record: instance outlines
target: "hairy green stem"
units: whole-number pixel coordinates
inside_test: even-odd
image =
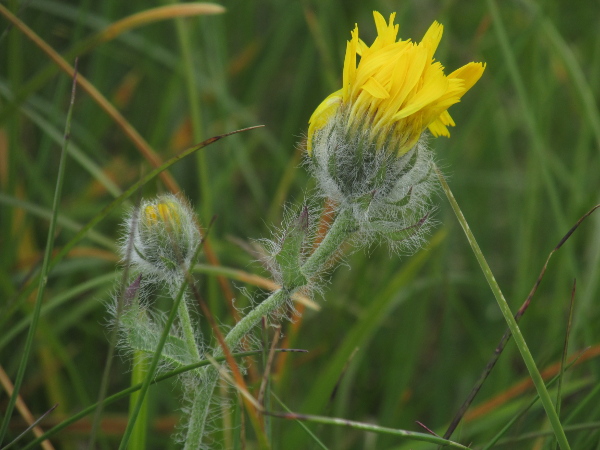
[[[207,367],[205,371],[203,383],[202,387],[197,391],[196,396],[193,402],[188,429],[185,442],[184,450],[196,449],[201,444],[204,431],[214,389],[219,379],[218,370],[214,367]],[[264,316],[268,316],[282,306],[290,297],[291,293],[284,289],[280,289],[271,294],[269,297],[258,305],[236,324],[230,331],[225,338],[225,343],[230,350],[236,347],[240,343],[244,336],[248,334],[261,319]],[[221,357],[224,353],[223,349],[218,349],[215,353],[214,357]]]
[[[142,450],[146,448],[147,425],[148,415],[148,402],[146,397],[143,401],[138,418],[133,429],[129,447],[132,450],[138,449]],[[132,366],[131,386],[135,386],[143,382],[146,375],[146,370],[147,364],[146,357],[141,350],[135,350],[133,356]],[[130,411],[134,410],[140,394],[136,392],[131,395],[129,402]]]
[[[284,304],[290,298],[291,293],[284,289],[280,289],[271,294],[268,298],[259,304],[234,326],[227,335],[225,339],[226,344],[229,349],[235,348],[241,341],[243,337],[251,331],[256,324],[260,321],[263,316],[267,316],[274,312]],[[216,350],[215,356],[221,356],[223,353],[223,349]]]
[[[353,216],[351,208],[344,208],[339,213],[335,219],[327,234],[318,247],[302,266],[301,271],[308,280],[326,268],[328,263],[337,252],[340,247],[349,236],[357,230],[357,223]]]
[[[193,356],[196,360],[200,360],[201,357],[195,337],[195,331],[191,321],[191,319],[188,308],[187,297],[184,292],[184,297],[181,301],[178,307],[178,312],[180,324],[182,328],[184,340],[189,350],[189,354]]]
[[[357,229],[357,225],[350,209],[346,208],[339,213],[327,234],[318,247],[306,261],[301,268],[303,274],[308,280],[325,269],[346,239]],[[185,450],[190,450],[198,447],[201,443],[214,389],[219,379],[219,375],[216,367],[210,367],[205,370],[203,386],[197,392],[193,402],[188,431],[186,437]],[[284,288],[274,292],[264,301],[258,305],[236,324],[226,336],[225,343],[229,349],[235,348],[263,317],[271,314],[283,305],[290,297],[294,290]],[[219,349],[215,352],[215,356],[223,356],[223,349]]]
[[[207,367],[204,372],[202,381],[202,385],[198,387],[194,395],[193,401],[190,414],[187,433],[185,439],[184,450],[193,450],[198,449],[202,441],[205,431],[208,415],[210,409],[211,401],[214,389],[219,379],[219,373],[215,367]]]
[[[215,384],[218,379],[217,373],[213,374],[204,370],[198,373],[204,374],[202,382],[194,394],[188,426],[189,426],[184,447],[184,449],[190,449],[197,448],[196,444],[201,442],[206,423],[207,415],[209,408],[199,408],[199,403],[197,398],[202,396],[205,391]],[[189,348],[190,354],[200,359],[200,353],[197,346],[194,334],[194,329],[191,320],[186,299],[184,298],[179,306],[179,317],[183,332],[184,340]]]
[[[143,402],[156,371],[161,355],[172,325],[178,312],[179,306],[182,301],[185,292],[187,288],[187,282],[185,279],[181,284],[178,294],[175,298],[159,341],[149,365],[146,375],[142,384],[137,401],[134,407],[130,412],[129,419],[127,426],[119,446],[119,450],[125,450],[128,446],[129,441]],[[195,261],[202,246],[199,246],[192,260]]]

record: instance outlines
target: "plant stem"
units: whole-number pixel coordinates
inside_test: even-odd
[[[271,294],[268,298],[259,304],[234,326],[226,336],[225,341],[229,349],[233,349],[239,344],[243,337],[251,331],[256,324],[260,321],[263,316],[268,316],[279,308],[289,299],[291,294],[284,289],[280,289]],[[220,349],[215,352],[215,356],[221,356],[224,350]]]
[[[148,408],[147,410],[148,403],[147,398],[144,398],[139,414],[132,433],[129,448],[132,450],[138,449],[142,450],[146,448],[147,422]],[[135,386],[143,382],[145,377],[147,364],[146,357],[142,351],[136,350],[133,355],[132,367],[131,386]],[[134,410],[140,394],[136,392],[132,394],[129,400],[130,411]]]
[[[194,397],[188,424],[188,428],[185,440],[184,450],[193,450],[200,447],[203,438],[214,389],[219,379],[219,374],[216,368],[211,366],[205,369],[201,385],[197,389]]]
[[[205,427],[208,410],[209,408],[202,409],[198,407],[199,403],[195,399],[204,394],[201,394],[208,389],[215,389],[210,387],[214,385],[218,377],[210,371],[205,370],[198,373],[205,374],[201,383],[195,392],[190,415],[188,432],[186,436],[186,441],[184,449],[188,449],[196,448],[194,444],[201,442]],[[185,297],[181,302],[178,309],[179,317],[183,332],[184,340],[188,346],[190,355],[194,355],[199,360],[201,357],[196,342],[194,334],[194,329],[191,320],[186,299]],[[212,378],[216,378],[213,382]]]
[[[177,295],[174,300],[173,304],[154,354],[147,370],[146,375],[142,384],[137,401],[134,407],[130,412],[128,424],[120,443],[119,450],[125,450],[128,446],[129,440],[139,413],[142,407],[143,402],[156,371],[161,355],[172,325],[177,315],[178,309],[184,295],[184,293],[187,288],[187,283],[184,279]],[[196,259],[201,246],[199,246],[192,260]]]
[[[86,416],[94,412],[100,404],[100,401],[89,406],[71,417],[56,425],[34,440],[23,447],[23,450],[28,450],[32,448],[37,448],[41,442],[55,435],[62,430]],[[208,360],[204,360],[196,363],[178,368],[162,375],[157,376],[150,382],[153,384],[172,378],[181,374],[207,366],[211,364]],[[101,403],[106,406],[122,399],[142,389],[142,382],[105,398]],[[234,357],[244,357],[258,355],[263,351],[254,351],[238,353],[233,354]],[[225,360],[225,357],[220,357],[215,360],[220,362]],[[276,351],[282,351],[280,348]]]
[[[178,312],[179,318],[183,333],[184,340],[188,346],[189,354],[193,356],[196,360],[200,360],[201,356],[196,342],[194,328],[192,324],[191,319],[188,308],[187,301],[185,293],[184,292],[184,297],[181,301],[178,308]]]
[[[318,247],[302,266],[301,270],[303,274],[308,280],[326,268],[327,264],[350,234],[356,231],[357,227],[357,223],[353,216],[351,208],[344,208],[338,214],[323,240]]]
[[[356,229],[357,225],[350,209],[346,208],[339,213],[324,239],[319,246],[300,268],[306,279],[312,278],[324,269],[343,243]],[[197,391],[192,409],[186,441],[185,450],[197,448],[201,443],[214,389],[219,379],[217,368],[211,367],[206,369],[202,388]],[[244,336],[250,332],[263,316],[268,316],[282,306],[290,297],[293,291],[283,288],[273,293],[237,323],[224,339],[228,349],[234,349],[240,343]],[[222,356],[223,350],[219,349],[215,352],[215,356]]]
[[[196,449],[200,446],[202,439],[214,389],[219,379],[218,370],[214,367],[207,367],[205,371],[203,383],[202,387],[197,391],[192,408],[184,450]],[[244,336],[250,332],[263,316],[268,316],[282,306],[290,297],[290,293],[286,289],[281,289],[271,294],[268,298],[258,305],[234,326],[225,338],[225,343],[229,349],[233,349],[240,343]],[[223,355],[223,350],[219,349],[215,351],[215,357],[219,357]]]
[[[466,236],[487,281],[494,295],[520,353],[538,393],[554,432],[557,440],[562,450],[568,450],[570,447],[551,398],[524,338],[510,308],[505,299],[479,246],[446,181],[440,171],[435,167],[439,179],[442,185],[443,189]]]

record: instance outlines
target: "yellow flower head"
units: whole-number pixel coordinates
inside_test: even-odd
[[[402,156],[414,147],[422,133],[427,127],[434,136],[449,136],[448,126],[455,125],[447,109],[454,104],[479,80],[485,68],[485,64],[472,62],[445,76],[441,62],[435,61],[434,55],[443,33],[443,26],[436,21],[432,24],[419,44],[407,40],[396,40],[399,26],[394,23],[395,13],[391,14],[388,24],[381,14],[373,11],[378,36],[370,47],[360,40],[357,25],[352,32],[352,37],[347,46],[344,63],[342,88],[328,96],[317,108],[309,120],[307,147],[310,156],[313,149],[315,134],[337,115],[341,114],[345,116],[347,130],[366,131],[379,144],[392,143],[398,156]],[[361,58],[357,66],[357,54]]]
[[[472,62],[446,76],[442,65],[433,58],[444,29],[435,21],[419,43],[397,39],[398,25],[394,24],[395,14],[386,22],[381,14],[373,12],[378,35],[370,47],[361,41],[356,26],[347,45],[344,64],[342,88],[328,96],[317,108],[310,119],[307,139],[308,167],[315,178],[321,194],[335,201],[340,211],[350,211],[359,231],[361,242],[369,243],[384,240],[396,251],[412,251],[419,248],[432,224],[431,195],[437,185],[433,170],[433,155],[422,136],[427,128],[433,136],[449,136],[448,127],[455,125],[447,110],[463,96],[480,78],[485,68],[485,64]]]

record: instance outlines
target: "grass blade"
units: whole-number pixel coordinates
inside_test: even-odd
[[[62,430],[86,416],[94,412],[101,405],[107,406],[120,400],[138,391],[142,388],[142,382],[110,396],[106,397],[103,401],[92,404],[78,413],[47,431],[41,436],[23,447],[23,450],[34,448],[43,441],[53,436]],[[207,360],[203,360],[196,363],[179,368],[162,375],[155,377],[150,384],[155,384],[186,372],[213,364]],[[240,358],[261,354],[262,350],[255,350],[246,352],[234,353],[233,357]],[[284,349],[277,349],[276,352],[304,352],[304,350]],[[218,361],[224,361],[226,357],[213,358]]]
[[[77,75],[77,60],[75,60],[71,95],[64,135],[64,140],[60,158],[57,180],[52,210],[52,217],[50,223],[42,267],[39,278],[38,289],[33,314],[23,353],[14,384],[14,389],[6,409],[3,421],[0,427],[0,446],[4,439],[23,380],[27,363],[32,346],[40,315],[44,290],[48,279],[48,273],[51,267],[50,262],[54,242],[59,206],[65,174],[66,159],[70,133],[70,129],[76,91]]]
[[[517,323],[512,313],[474,236],[468,224],[445,179],[437,167],[435,169],[437,173],[443,189],[463,230],[486,279],[494,295],[506,322],[512,334],[524,362],[539,395],[558,442],[562,450],[570,449],[570,447],[550,396],[539,371]]]
[[[449,439],[456,428],[485,381],[491,372],[512,335],[509,327],[505,332],[500,341],[493,354],[468,397],[462,404],[444,435],[445,438]],[[556,251],[560,249],[584,220],[592,214],[600,205],[596,205],[578,220],[576,224],[572,227],[552,250],[548,256],[544,265],[538,277],[526,299],[514,316],[515,320],[517,324],[529,306],[545,275],[550,260]],[[569,317],[569,329],[567,332],[567,338],[570,333],[570,327],[572,319],[572,310]],[[563,364],[566,357],[566,347],[563,353]],[[561,409],[557,407],[557,412]]]
[[[411,431],[380,426],[368,423],[353,421],[341,418],[328,417],[293,413],[266,412],[265,410],[264,414],[291,420],[301,420],[321,424],[331,425],[345,427],[382,434],[405,437],[414,440],[428,442],[434,444],[447,446],[452,448],[469,449],[466,446],[434,435]]]
[[[159,167],[153,170],[144,176],[105,207],[93,219],[80,229],[78,233],[68,242],[62,248],[49,263],[50,270],[63,259],[68,252],[80,241],[85,237],[92,228],[104,219],[113,211],[122,204],[134,194],[142,187],[172,165],[184,158],[192,154],[225,137],[238,133],[262,127],[262,125],[238,130],[210,138],[184,151],[173,157]],[[21,293],[20,299],[25,297],[33,290],[33,285]],[[6,314],[3,320],[8,320],[10,314]],[[1,327],[3,322],[0,322]]]

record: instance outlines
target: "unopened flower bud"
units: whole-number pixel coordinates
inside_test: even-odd
[[[133,250],[131,255],[126,255],[127,241],[123,246],[124,257],[130,259],[131,263],[137,266],[140,271],[165,280],[171,280],[180,277],[182,270],[187,270],[190,266],[193,255],[200,241],[200,234],[196,226],[192,212],[186,201],[170,194],[159,196],[152,200],[143,201],[139,207],[127,220],[127,227],[130,238],[133,239]]]

